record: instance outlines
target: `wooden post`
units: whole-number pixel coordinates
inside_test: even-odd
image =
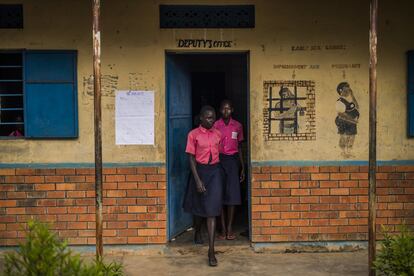
[[[368,229],[369,233],[368,237],[369,249],[369,276],[375,276],[375,271],[373,267],[373,261],[375,260],[376,250],[376,168],[377,170],[376,161],[376,131],[377,121],[376,117],[377,95],[377,73],[376,69],[377,63],[377,28],[378,6],[378,0],[371,0],[370,5],[370,44],[369,46],[370,50],[369,85],[369,101],[370,99],[369,108],[369,214]]]
[[[94,84],[94,131],[95,153],[95,183],[96,205],[96,255],[97,259],[102,257],[103,253],[103,238],[102,209],[102,152],[101,117],[101,65],[100,58],[101,54],[100,25],[100,0],[93,0],[93,62]]]

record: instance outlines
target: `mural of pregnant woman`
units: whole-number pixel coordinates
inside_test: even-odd
[[[343,157],[348,158],[353,157],[351,152],[355,139],[357,132],[357,126],[360,115],[359,111],[359,107],[358,103],[350,86],[348,82],[340,82],[337,87],[337,91],[340,96],[336,103],[337,116],[335,120],[336,125],[340,136],[339,143],[339,147],[341,148]]]

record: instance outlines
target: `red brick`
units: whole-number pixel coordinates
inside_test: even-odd
[[[272,211],[290,211],[291,209],[291,205],[289,204],[273,204],[271,208]]]
[[[56,200],[54,199],[38,199],[37,202],[37,206],[45,207],[52,206],[56,206]]]
[[[281,169],[279,166],[276,166],[272,167],[262,167],[261,170],[262,173],[278,173],[282,170]]]
[[[351,179],[361,180],[365,180],[368,179],[368,173],[351,173]]]
[[[45,176],[45,182],[48,183],[64,182],[64,176],[58,176],[52,175],[54,176]]]
[[[5,196],[9,199],[18,198],[26,198],[27,196],[26,192],[7,192],[7,196]],[[4,185],[0,185],[0,187],[2,186]]]
[[[291,189],[273,189],[270,194],[273,196],[290,196],[291,194]]]
[[[156,182],[159,181],[161,182],[166,181],[166,175],[148,175],[146,176],[147,180],[148,181],[152,181]]]
[[[281,212],[281,219],[295,219],[300,218],[300,212]]]
[[[75,190],[75,186],[76,187],[74,183],[59,183],[54,185],[56,185],[56,190]]]
[[[288,188],[286,189],[293,188],[299,188],[299,181],[281,181],[280,184],[280,188]]]
[[[125,175],[106,175],[105,178],[105,182],[125,182],[126,178],[125,180]]]
[[[290,226],[291,224],[291,220],[286,219],[282,219],[280,220],[271,220],[271,226],[279,227],[286,226]]]
[[[117,168],[117,174],[123,174],[127,175],[128,174],[136,174],[136,168]]]
[[[126,195],[126,191],[124,190],[110,190],[108,191],[107,192],[107,197],[125,197]]]
[[[313,226],[325,226],[329,225],[329,219],[311,219],[310,221],[310,225]]]
[[[83,213],[87,213],[87,207],[85,206],[77,206],[75,207],[67,207],[68,213],[74,213],[78,214]]]
[[[271,176],[269,173],[265,174],[264,173],[260,174],[258,173],[256,173],[252,175],[252,181],[257,181],[270,180],[270,176]]]
[[[291,180],[310,180],[311,178],[309,173],[295,173],[291,174]]]
[[[319,203],[320,199],[318,196],[304,196],[300,198],[300,203]]]
[[[299,203],[300,201],[300,197],[274,197],[280,199],[280,203]]]
[[[318,204],[311,204],[310,209],[310,210],[314,211],[318,211],[325,210],[325,211],[330,210],[330,206],[329,204],[325,204],[322,203]]]
[[[104,244],[126,244],[127,242],[127,237],[104,237]]]
[[[35,169],[25,168],[18,168],[16,169],[15,170],[15,174],[18,175],[35,175]]]
[[[159,174],[166,174],[166,168],[164,167],[161,167],[157,168],[158,175]]]
[[[67,211],[67,207],[47,207],[47,213],[50,214],[66,214],[68,210]]]
[[[147,190],[147,193],[148,197],[165,197],[166,195],[166,191],[164,190]]]
[[[147,191],[145,190],[127,190],[127,197],[146,197],[147,195]]]
[[[55,184],[36,184],[34,188],[36,189],[34,190],[45,191],[51,191],[55,190]]]
[[[75,169],[71,168],[65,168],[63,169],[56,169],[56,175],[76,175],[76,173]]]
[[[271,179],[274,180],[290,180],[290,174],[286,173],[273,173],[275,174],[271,174]]]
[[[330,175],[330,179],[333,180],[348,180],[349,178],[349,173],[331,173]]]
[[[319,188],[319,181],[301,181],[300,183],[300,187],[303,188]]]
[[[265,204],[275,204],[280,203],[281,199],[280,197],[264,197],[260,198],[260,203]]]
[[[281,216],[280,212],[262,212],[261,214],[261,218],[266,220],[279,219],[281,218]]]
[[[4,176],[9,175],[16,175],[16,169],[12,168],[1,168],[0,171],[0,175]]]
[[[344,166],[340,167],[340,172],[359,172],[360,168],[359,166]]]
[[[271,234],[278,234],[282,231],[281,230],[280,228],[274,228],[268,227],[270,228],[264,227],[262,228],[261,229],[261,234],[266,234],[264,235],[268,234],[266,235]]]
[[[350,195],[366,195],[368,192],[368,188],[351,188],[349,189]]]
[[[141,236],[157,236],[158,234],[157,229],[138,229],[138,235]]]
[[[291,192],[291,196],[303,196],[310,195],[310,189],[292,189]]]
[[[85,196],[85,192],[83,191],[68,191],[67,193],[67,197],[72,198],[84,198]]]
[[[311,195],[329,195],[330,191],[330,190],[326,188],[327,189],[318,188],[320,189],[311,189]]]
[[[327,234],[338,233],[338,227],[334,226],[323,226],[319,227],[319,233],[323,234]]]
[[[87,223],[85,222],[68,222],[67,227],[67,229],[79,229],[77,230],[83,229],[87,229]]]
[[[148,222],[146,221],[128,221],[127,224],[128,224],[128,228],[147,228],[147,226]]]
[[[338,187],[338,181],[320,181],[320,188],[334,188]]]
[[[25,176],[25,183],[44,183],[44,176]]]
[[[300,229],[300,233],[319,233],[319,229],[320,228],[316,227],[310,226],[312,227],[301,227]]]
[[[330,219],[330,225],[348,225],[348,219],[340,218],[342,219]]]
[[[155,167],[138,167],[137,169],[136,167],[137,174],[157,174],[157,168]]]
[[[272,189],[276,189],[281,187],[281,183],[278,181],[262,181],[261,184],[261,188],[263,188],[268,189],[266,188]]]
[[[271,211],[271,205],[253,205],[252,208],[252,212],[256,212]]]
[[[282,166],[281,168],[281,172],[287,173],[291,173],[300,172],[300,167],[292,166]]]
[[[15,184],[21,183],[25,183],[25,177],[23,176],[5,176],[4,181],[4,183]]]
[[[310,205],[308,204],[292,204],[291,206],[291,210],[294,211],[309,211],[310,209]]]
[[[0,207],[16,207],[17,201],[15,200],[0,200]]]
[[[7,208],[6,210],[6,214],[9,215],[23,214],[27,213],[26,212],[25,208]]]
[[[138,183],[138,189],[150,189],[155,190],[153,189],[158,189],[158,187],[157,182],[140,182],[142,183]]]
[[[310,222],[310,220],[306,219],[301,219],[297,220],[292,220],[291,223],[292,226],[299,226],[297,227],[309,226]]]
[[[128,213],[143,213],[147,212],[147,207],[145,206],[128,206]]]
[[[64,198],[65,196],[65,192],[63,191],[48,191],[47,193],[47,197],[50,198]]]
[[[352,218],[350,219],[349,220],[349,224],[352,225],[367,225],[368,223],[368,218]]]
[[[339,226],[338,228],[338,232],[341,233],[347,233],[358,232],[358,227],[356,226]]]
[[[17,185],[1,184],[0,187],[0,191],[14,191],[16,186]]]
[[[343,187],[352,188],[350,187],[354,188],[358,187],[358,181],[339,181],[339,187]]]
[[[270,196],[270,189],[253,189],[252,191],[252,195],[253,197]]]
[[[127,222],[125,221],[109,221],[111,222],[106,222],[106,225],[107,229],[123,229],[127,228]]]
[[[347,188],[331,188],[330,190],[330,194],[333,195],[349,195],[349,189]]]
[[[319,172],[339,172],[339,167],[335,166],[321,166],[319,170],[321,171]]]
[[[126,181],[129,182],[139,182],[146,181],[146,176],[144,174],[141,174],[137,175],[126,175]]]

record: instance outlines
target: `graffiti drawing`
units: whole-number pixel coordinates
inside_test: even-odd
[[[343,157],[348,158],[352,157],[351,151],[354,143],[357,132],[357,126],[360,114],[359,111],[359,107],[358,103],[350,86],[348,82],[340,82],[337,87],[337,92],[340,96],[336,103],[336,107],[337,115],[335,121],[338,131],[339,136],[340,134],[339,143],[339,147],[341,148]]]
[[[316,140],[315,125],[315,86],[313,81],[298,81],[292,80],[290,81],[272,81],[264,82],[265,101],[264,116],[264,135],[266,140]]]

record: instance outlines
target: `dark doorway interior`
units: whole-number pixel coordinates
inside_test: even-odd
[[[174,144],[185,143],[186,137],[182,132],[175,131],[173,125],[177,125],[173,121],[178,119],[182,120],[187,114],[174,115],[171,111],[176,109],[185,110],[191,110],[192,122],[191,129],[198,126],[197,118],[200,108],[207,104],[213,106],[216,110],[219,119],[219,108],[221,100],[228,99],[232,101],[235,109],[234,118],[243,124],[245,140],[243,144],[243,153],[246,169],[248,169],[248,120],[248,78],[247,53],[215,54],[193,54],[176,53],[167,55],[167,104],[169,105],[167,117],[169,143],[167,142],[169,170],[168,174],[169,196],[169,226],[176,229],[169,229],[169,239],[179,243],[184,243],[192,240],[192,231],[183,232],[188,226],[174,224],[180,216],[180,210],[172,210],[171,207],[178,206],[183,197],[182,192],[176,189],[177,185],[185,185],[183,181],[185,174],[180,178],[175,177],[174,174],[178,174],[178,170],[189,170],[185,165],[187,161],[186,156],[179,162],[183,155],[182,149],[174,150]],[[249,228],[248,207],[248,180],[241,184],[242,190],[243,205],[236,208],[235,223],[234,228],[237,234],[237,239],[247,241],[248,237],[238,235]],[[182,164],[183,168],[176,167],[178,163]],[[177,178],[182,180],[179,184]],[[250,173],[246,170],[246,176]]]

